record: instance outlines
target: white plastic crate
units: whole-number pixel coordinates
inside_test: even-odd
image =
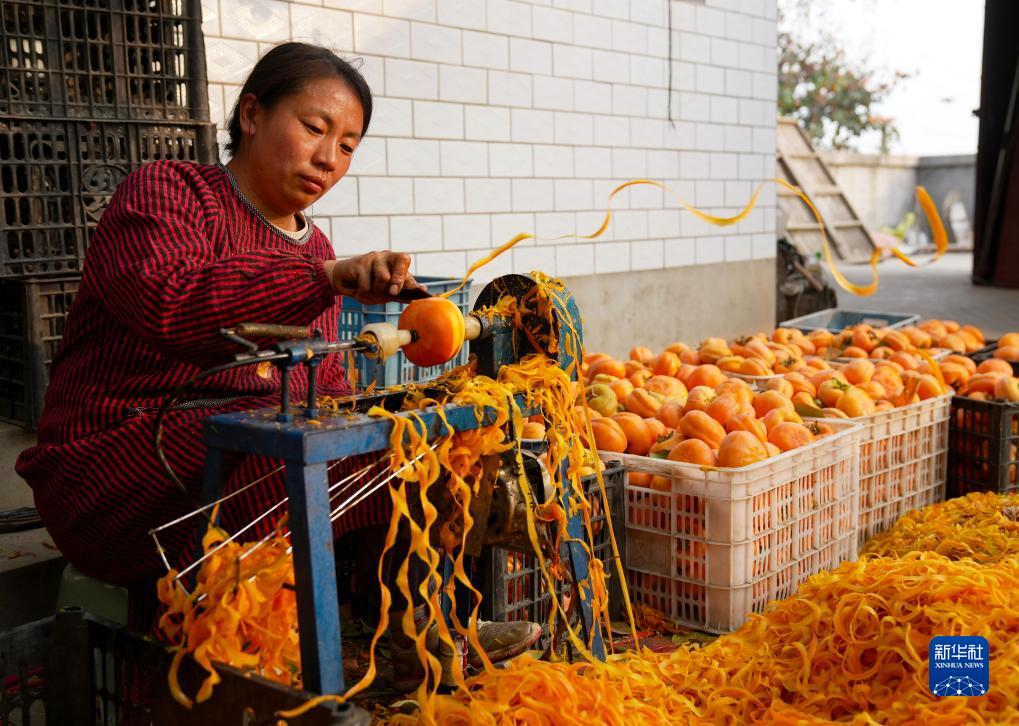
[[[860,446],[860,515],[859,542],[861,546],[872,536],[888,529],[905,513],[943,500],[945,495],[948,449],[948,427],[952,396],[950,394],[852,420],[864,425]]]
[[[857,557],[859,448],[862,426],[846,421],[828,422],[836,432],[820,441],[740,469],[713,469],[659,459],[613,454],[629,470],[656,474],[670,479],[670,491],[627,485],[626,500],[627,572],[633,599],[660,610],[682,625],[715,632],[728,632],[742,626],[749,612],[762,612],[769,601],[789,596],[810,575]]]

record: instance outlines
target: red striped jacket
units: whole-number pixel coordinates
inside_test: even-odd
[[[204,368],[226,360],[238,349],[224,340],[218,330],[243,322],[262,322],[319,327],[328,339],[336,339],[340,302],[324,272],[322,261],[335,258],[328,238],[314,225],[298,243],[269,224],[238,192],[226,167],[160,160],[142,167],[127,177],[115,193],[94,234],[84,265],[80,289],[68,315],[64,339],[54,360],[36,446],[20,455],[16,470],[31,484],[42,519],[65,556],[85,571],[107,581],[123,584],[149,583],[164,571],[148,530],[190,510],[194,505],[171,485],[157,463],[152,442],[154,412],[171,389]],[[219,404],[169,412],[163,447],[177,474],[197,500],[205,451],[201,438],[201,420],[213,413],[278,403],[279,379],[275,369],[267,379],[253,367],[243,367],[205,379],[191,399],[219,399]],[[285,495],[282,475],[277,474],[233,501],[222,513],[227,530],[235,529],[278,502]],[[260,457],[236,456],[228,461],[228,491],[273,471],[280,463]],[[388,495],[382,494],[339,521],[338,532],[388,519]],[[339,356],[329,356],[319,367],[322,395],[341,395],[351,391]],[[188,559],[195,528],[184,526],[168,532],[163,543],[170,558]],[[304,371],[296,370],[291,382],[294,401],[305,397]],[[266,532],[274,520],[268,518],[250,534]]]

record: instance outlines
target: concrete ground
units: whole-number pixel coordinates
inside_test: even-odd
[[[839,308],[912,313],[917,313],[923,318],[951,319],[981,327],[988,339],[999,337],[1002,333],[1019,331],[1019,289],[980,287],[972,284],[970,277],[972,266],[972,255],[968,253],[950,253],[931,265],[913,269],[895,259],[883,261],[879,266],[879,287],[874,295],[864,298],[857,297],[841,290],[837,291]],[[843,265],[839,268],[854,282],[865,283],[870,280],[870,270],[864,265]]]

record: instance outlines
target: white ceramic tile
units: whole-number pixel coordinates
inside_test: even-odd
[[[383,12],[383,7],[382,0],[323,0],[325,6],[360,12],[379,14]]]
[[[630,271],[630,244],[626,242],[603,242],[594,245],[595,257],[595,274],[609,274]]]
[[[555,254],[557,274],[562,277],[594,275],[594,245],[589,243],[568,245],[560,245],[555,248]]]
[[[354,13],[354,48],[357,52],[374,54],[384,56],[388,58],[395,57],[404,58],[410,56],[410,24],[406,20]]]
[[[369,134],[358,145],[354,153],[348,174],[358,176],[383,176],[387,174],[386,139]]]
[[[603,117],[593,117],[587,114],[556,112],[554,118],[554,139],[557,144],[576,144],[585,145],[594,143],[594,127],[591,120],[596,121]]]
[[[428,178],[415,178],[414,183],[414,203],[415,211],[419,213],[432,213],[436,214],[461,213],[465,212],[465,203],[464,180],[460,179]]]
[[[487,144],[483,142],[459,141],[444,141],[440,142],[441,175],[459,177],[483,177],[489,175]]]
[[[510,141],[510,109],[494,107],[467,105],[465,109],[465,138],[469,140],[496,141]]]
[[[493,32],[524,37],[531,37],[532,24],[531,19],[531,6],[523,2],[514,2],[510,0],[487,0],[487,29]]]
[[[411,22],[410,53],[413,58],[417,60],[457,64],[461,62],[461,30],[454,28],[450,28],[423,22]]]
[[[202,28],[203,34],[207,37],[217,37],[221,35],[219,5],[218,0],[202,0],[201,4],[202,16]]]
[[[488,99],[488,75],[485,69],[464,67],[457,65],[440,65],[439,70],[439,94],[440,100],[484,104]]]
[[[310,208],[309,213],[314,219],[337,216],[358,215],[358,183],[356,179],[348,176],[342,179]]]
[[[664,244],[662,240],[644,240],[631,243],[630,254],[631,270],[652,270],[661,269],[664,264]]]
[[[507,69],[509,65],[509,41],[507,37],[488,33],[474,32],[465,30],[462,34],[462,45],[463,61],[464,65],[493,69]]]
[[[549,244],[576,244],[576,218],[573,213],[563,212],[540,212],[535,214],[535,232],[538,239],[538,245]]]
[[[289,37],[290,29],[289,4],[278,0],[220,0],[221,19],[220,24],[224,36],[241,39],[268,42],[284,40]]]
[[[696,261],[695,256],[695,239],[680,238],[678,239],[668,239],[664,240],[664,263],[667,268],[694,265]]]
[[[524,109],[511,109],[511,137],[514,142],[539,143],[552,143],[555,139],[555,113],[550,111]]]
[[[593,199],[593,186],[591,180],[560,179],[555,181],[555,208],[559,210],[586,211],[592,209]]]
[[[629,58],[627,54],[604,50],[596,50],[592,51],[593,67],[592,76],[594,80],[599,81],[617,83],[627,83],[629,79]]]
[[[577,13],[574,18],[574,36],[576,44],[594,48],[610,48],[612,43],[612,25],[610,19],[587,14]]]
[[[552,211],[554,207],[554,186],[552,180],[536,179],[513,179],[511,183],[512,191],[512,211],[527,212]]]
[[[407,214],[414,212],[413,186],[410,179],[402,178],[370,177],[362,177],[358,179],[359,185],[360,209],[361,214],[374,215]]]
[[[443,220],[443,245],[446,250],[469,249],[475,250],[490,247],[490,223],[489,216],[484,214],[471,214],[469,215],[444,215]]]
[[[534,163],[534,177],[575,177],[574,166],[574,148],[567,145],[535,145],[533,149]]]
[[[552,71],[552,45],[547,42],[510,37],[510,69],[517,72],[551,75]]]
[[[330,240],[337,258],[343,258],[374,251],[388,249],[390,243],[388,218],[383,216],[374,217],[362,216],[347,216],[331,218],[331,235]]]
[[[491,245],[496,247],[522,233],[534,233],[536,228],[535,223],[535,215],[528,213],[503,213],[490,215],[491,223]],[[526,246],[533,246],[537,243],[531,238],[517,243],[517,247]]]
[[[522,248],[518,246],[509,251],[512,256],[514,273],[525,275],[537,270],[553,276],[558,275],[555,262],[555,246],[538,246]]]
[[[695,256],[696,264],[712,264],[724,262],[725,258],[725,252],[724,237],[700,237],[695,240]]]
[[[466,179],[464,183],[466,200],[466,212],[509,212],[512,207],[512,199],[510,181],[506,179]]]
[[[438,68],[435,64],[416,61],[385,58],[386,88],[387,95],[394,97],[425,99],[436,99],[438,95]]]
[[[479,30],[484,30],[486,26],[486,8],[485,3],[479,0],[438,0],[438,23],[442,25]]]
[[[464,135],[464,108],[461,104],[451,103],[439,103],[424,101],[414,101],[414,128],[416,137],[447,139],[462,139]]]
[[[612,49],[629,53],[641,53],[647,51],[647,27],[643,25],[620,20],[613,20],[612,25],[613,42]]]
[[[393,176],[433,176],[438,175],[440,170],[438,141],[417,138],[407,139],[390,138],[387,142],[388,168],[389,174]]]
[[[257,43],[249,41],[244,41],[221,38],[211,38],[206,41],[206,59],[208,82],[213,83],[235,84],[239,86],[246,80],[248,74],[259,57]]]
[[[608,83],[573,80],[573,98],[574,110],[579,112],[596,113],[600,114],[611,110],[612,86]]]
[[[436,22],[436,0],[383,0],[383,15],[390,17],[429,22]]]
[[[533,77],[533,104],[535,108],[542,109],[570,111],[574,110],[574,81],[568,78],[538,75]]]
[[[413,119],[412,102],[408,100],[376,96],[373,100],[373,114],[369,131],[371,135],[388,136],[411,136],[413,132]]]
[[[537,39],[547,40],[557,43],[567,44],[573,42],[574,32],[573,23],[574,13],[559,9],[535,6],[532,10],[532,36]]]
[[[506,106],[517,108],[530,108],[532,104],[532,90],[533,76],[529,74],[489,70],[488,75],[488,89],[489,103],[493,105]]]
[[[413,275],[421,277],[438,277],[448,279],[458,279],[463,277],[467,269],[467,255],[463,252],[427,252],[413,256]]]
[[[442,217],[435,215],[404,215],[390,217],[390,248],[395,251],[404,252],[417,252],[443,249],[443,236]]]
[[[327,47],[342,55],[350,53],[353,49],[353,22],[351,13],[342,10],[291,4],[290,9],[291,39],[300,40]]]
[[[529,177],[533,175],[533,168],[532,151],[530,145],[493,143],[488,145],[490,173],[494,176],[501,177]]]

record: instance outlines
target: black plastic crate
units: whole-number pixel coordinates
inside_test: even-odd
[[[48,279],[0,280],[0,297],[5,303],[0,314],[0,419],[35,429],[41,414],[50,366],[64,332],[65,319],[79,287],[79,277],[65,277]]]
[[[490,548],[484,551],[481,560],[482,586],[481,619],[496,621],[514,621],[525,620],[540,623],[543,628],[542,647],[547,647],[547,625],[552,608],[550,596],[534,555],[500,548]],[[610,463],[602,473],[610,508],[609,516],[601,509],[602,501],[596,475],[591,475],[582,479],[588,500],[592,505],[592,533],[594,537],[593,554],[603,562],[609,593],[609,609],[612,617],[618,617],[622,607],[622,588],[618,576],[606,519],[611,516],[620,556],[625,559],[625,524],[623,514],[625,471],[618,463]]]
[[[974,360],[978,364],[986,360],[994,358],[994,353],[997,351],[998,345],[996,340],[988,342],[986,346],[972,353],[968,354],[970,358]],[[1014,376],[1019,376],[1019,361],[1005,361],[1011,364]]]
[[[122,119],[158,121],[208,121],[209,115],[200,0],[4,0],[0,7],[0,116],[76,119]]]
[[[207,123],[180,123],[162,124],[45,120],[0,120],[0,205],[3,216],[0,249],[0,277],[67,273],[80,271],[89,238],[118,184],[133,170],[148,161],[167,159],[212,163],[216,157],[215,127]]]
[[[314,696],[224,665],[216,667],[223,680],[215,686],[211,699],[188,710],[178,704],[170,695],[167,676],[172,655],[162,644],[73,608],[0,634],[0,726],[65,725],[69,726],[168,723],[219,724],[223,726],[259,726],[280,723],[274,712],[297,707]],[[311,709],[306,715],[287,723],[314,726],[367,726],[368,713],[348,705],[336,707],[326,704]],[[184,658],[179,679],[186,693],[195,693],[205,673],[189,658]],[[139,693],[148,692],[148,707],[139,706]]]
[[[953,399],[949,428],[949,444],[946,494],[948,498],[958,497],[974,491],[1008,492],[1019,488],[1019,404],[994,401],[982,401],[955,395]]]

